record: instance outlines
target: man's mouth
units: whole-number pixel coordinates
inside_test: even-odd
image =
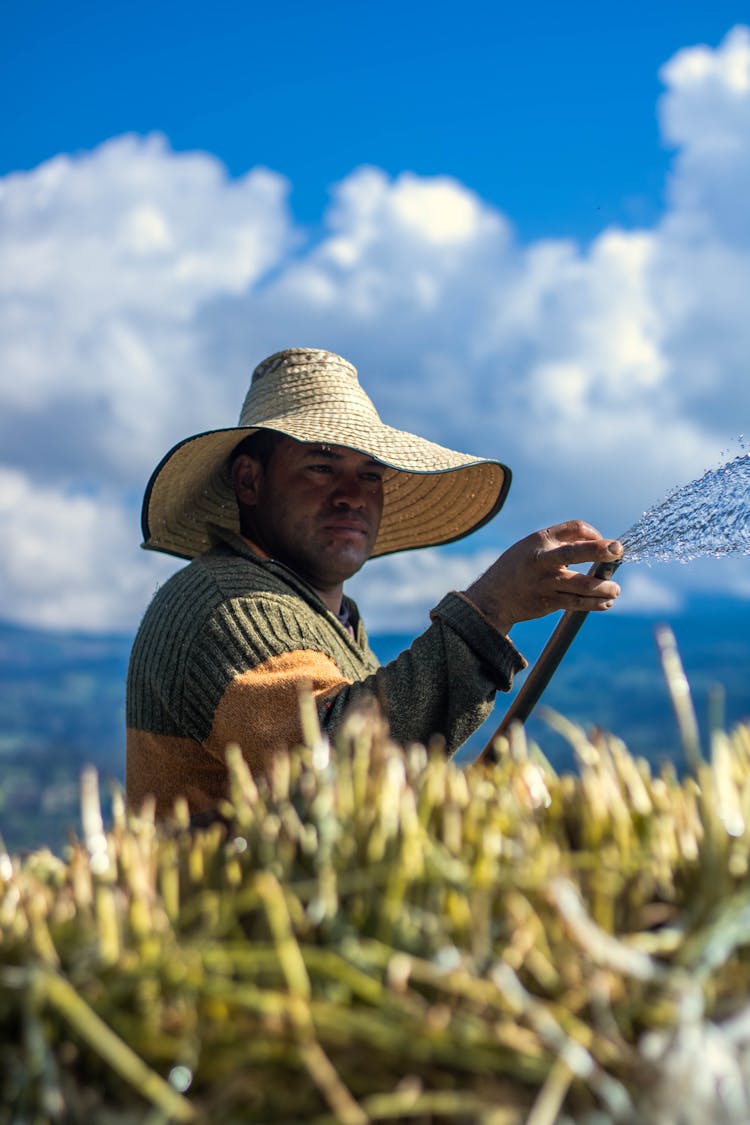
[[[330,521],[325,525],[324,530],[336,534],[349,534],[359,536],[367,536],[369,533],[369,526],[365,521],[348,518],[344,520],[334,521]]]

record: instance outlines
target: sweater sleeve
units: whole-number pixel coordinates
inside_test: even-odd
[[[363,692],[375,695],[388,721],[392,737],[403,746],[411,742],[427,743],[435,733],[444,737],[448,754],[453,754],[491,713],[496,690],[509,691],[515,674],[526,666],[526,662],[506,636],[499,633],[465,595],[453,592],[445,596],[431,614],[432,622],[428,629],[414,640],[411,646],[392,661],[361,681],[341,688],[333,694],[322,693],[320,708],[321,722],[333,734],[349,705]]]

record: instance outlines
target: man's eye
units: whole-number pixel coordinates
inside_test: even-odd
[[[368,482],[381,483],[383,482],[383,477],[381,473],[375,472],[367,472],[362,474],[361,475],[363,480]]]

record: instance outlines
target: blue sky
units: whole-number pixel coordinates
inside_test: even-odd
[[[132,629],[153,587],[176,564],[139,552],[138,507],[150,470],[170,445],[193,432],[234,422],[254,363],[290,343],[329,347],[353,359],[387,421],[456,447],[502,458],[514,469],[514,485],[502,516],[473,539],[451,549],[374,562],[354,585],[375,627],[417,626],[444,588],[468,582],[503,547],[537,526],[578,515],[617,535],[666,492],[736,452],[738,434],[750,432],[750,12],[741,3],[517,4],[343,4],[51,3],[6,3],[0,65],[0,212],[0,506],[9,544],[0,563],[0,617],[50,626]],[[677,612],[683,599],[708,587],[750,598],[746,558],[672,570],[633,570],[622,604]]]
[[[236,3],[118,1],[105,4],[43,0],[9,0],[5,7],[0,96],[14,111],[4,117],[0,172],[27,169],[58,153],[89,149],[118,133],[163,131],[176,151],[202,149],[218,156],[234,176],[260,163],[283,174],[293,182],[292,205],[302,223],[317,222],[331,186],[360,164],[373,164],[395,175],[406,168],[420,175],[450,174],[510,215],[522,236],[565,235],[591,237],[611,220],[630,225],[652,220],[661,207],[668,153],[660,141],[656,112],[660,66],[681,47],[701,43],[715,46],[733,25],[749,21],[747,4],[735,0],[608,3],[580,0],[576,3],[409,2]]]

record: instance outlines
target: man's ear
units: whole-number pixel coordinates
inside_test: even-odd
[[[259,496],[259,491],[264,472],[261,462],[247,454],[239,454],[234,460],[231,472],[235,493],[240,504],[251,507],[257,504]]]

